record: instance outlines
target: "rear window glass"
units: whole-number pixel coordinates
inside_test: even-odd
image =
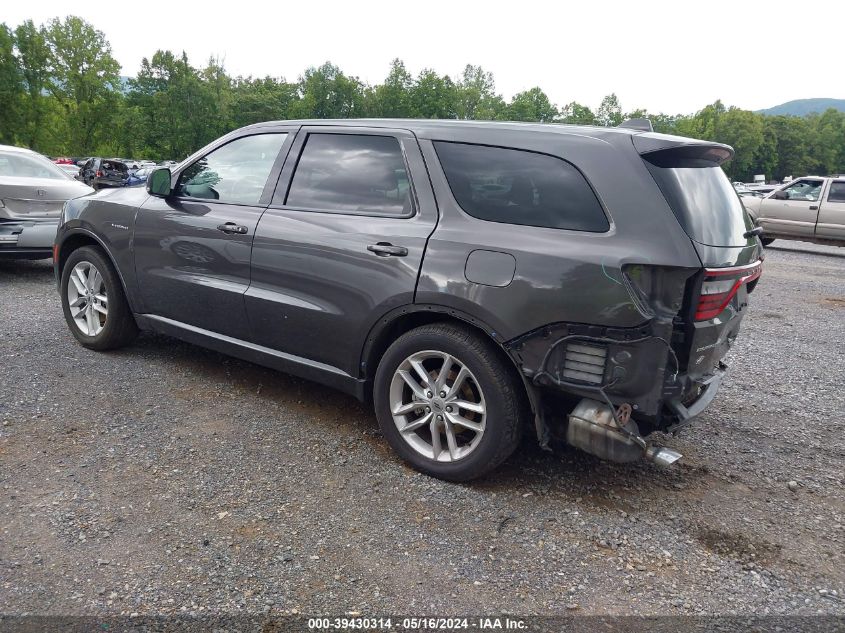
[[[435,147],[453,195],[461,208],[471,216],[484,220],[511,224],[595,232],[603,232],[609,230],[609,223],[595,194],[581,173],[572,165],[558,158],[520,150],[449,142],[434,142]]]
[[[838,181],[831,183],[830,191],[827,200],[830,202],[845,202],[845,182]]]
[[[681,225],[693,240],[702,244],[716,246],[746,246],[751,238],[746,238],[742,235],[753,226],[736,192],[721,167],[659,167],[646,161],[647,166]]]
[[[69,178],[60,168],[47,159],[37,155],[13,152],[0,152],[0,176],[28,178],[38,178],[63,180]]]
[[[390,136],[315,133],[309,135],[297,165],[286,203],[289,206],[307,209],[368,214],[406,216],[412,213],[410,184],[398,138]]]
[[[127,166],[123,163],[118,161],[114,161],[104,160],[102,163],[102,169],[107,170],[111,170],[123,172],[127,172],[128,170]]]

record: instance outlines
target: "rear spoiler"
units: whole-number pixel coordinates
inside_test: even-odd
[[[637,152],[648,162],[659,167],[712,167],[720,165],[734,157],[734,149],[728,145],[695,140],[682,137],[651,133],[632,135],[632,141]]]

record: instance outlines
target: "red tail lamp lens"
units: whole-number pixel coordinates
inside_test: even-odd
[[[737,293],[740,287],[760,277],[762,273],[762,262],[759,261],[750,265],[738,267],[711,269],[705,269],[705,276],[702,283],[701,292],[695,314],[695,321],[704,321],[714,318],[722,313]]]

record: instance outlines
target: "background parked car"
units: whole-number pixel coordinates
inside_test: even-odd
[[[70,177],[76,179],[80,172],[80,167],[73,164],[65,163],[57,164],[57,168],[58,167]]]
[[[845,246],[845,177],[804,177],[777,188],[763,198],[744,198],[743,203],[754,221],[764,230],[762,238],[764,244],[769,244],[776,239],[789,239],[841,246]]]
[[[129,174],[129,168],[125,163],[116,159],[106,159],[94,157],[87,160],[82,167],[79,179],[96,190],[105,187],[124,187]]]
[[[52,257],[52,247],[62,206],[69,199],[92,193],[93,189],[76,181],[48,159],[27,149],[9,146],[0,146],[0,257],[9,257],[33,259]]]
[[[146,184],[147,178],[152,169],[153,168],[146,167],[134,170],[129,174],[125,183],[125,187],[143,186]]]

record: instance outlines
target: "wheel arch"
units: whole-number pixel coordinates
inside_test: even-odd
[[[374,376],[379,363],[390,344],[403,334],[419,326],[440,322],[457,323],[467,327],[487,340],[492,341],[523,384],[532,413],[536,417],[540,411],[539,396],[534,386],[526,379],[516,361],[504,346],[505,341],[496,335],[496,330],[484,322],[461,310],[436,304],[410,304],[392,310],[383,316],[370,330],[363,347],[359,367],[364,380],[364,397],[366,401],[372,402]]]
[[[57,281],[60,285],[65,263],[72,253],[80,248],[87,246],[95,246],[102,250],[114,268],[120,281],[127,302],[134,313],[135,311],[132,298],[128,290],[123,274],[109,249],[99,237],[85,229],[79,228],[67,233],[58,245],[57,257],[55,262]]]

